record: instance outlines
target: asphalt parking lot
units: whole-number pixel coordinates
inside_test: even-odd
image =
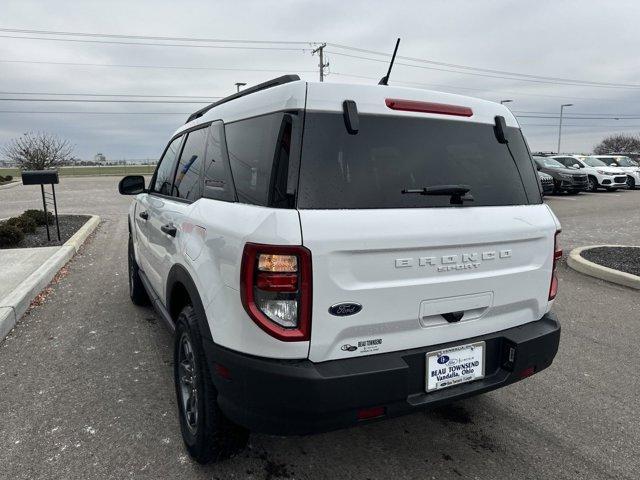
[[[563,325],[560,350],[552,367],[524,382],[441,409],[316,436],[283,438],[252,435],[248,451],[224,463],[203,467],[191,462],[182,446],[173,391],[170,337],[152,310],[133,306],[128,299],[126,265],[126,212],[130,199],[116,195],[116,177],[62,178],[58,198],[61,213],[96,213],[104,219],[93,239],[70,264],[68,272],[52,290],[44,304],[32,310],[0,346],[0,477],[16,479],[50,478],[257,479],[386,479],[390,478],[555,479],[640,479],[638,400],[640,393],[639,363],[640,313],[639,292],[593,279],[560,265],[560,293],[554,308]],[[639,245],[640,219],[640,190],[553,197],[546,199],[563,224],[562,242],[566,252],[575,246],[602,243]],[[39,205],[39,188],[19,186],[0,190],[0,219]]]

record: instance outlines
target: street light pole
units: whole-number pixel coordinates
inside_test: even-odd
[[[501,104],[503,104],[513,102],[513,100],[509,99],[503,99],[505,100],[501,100],[500,103]]]
[[[564,107],[569,107],[574,105],[572,104],[562,104],[560,110],[559,127],[558,142],[557,153],[560,154],[561,142],[562,121],[563,119],[563,111]]]
[[[236,82],[235,85],[237,89],[237,93],[238,92],[240,91],[240,87],[246,86],[248,84],[241,82]]]

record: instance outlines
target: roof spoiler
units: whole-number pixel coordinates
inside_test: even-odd
[[[299,75],[291,74],[275,78],[251,87],[234,94],[228,96],[197,111],[190,115],[185,123],[188,123],[200,117],[213,108],[226,102],[270,88],[292,82],[300,80]]]

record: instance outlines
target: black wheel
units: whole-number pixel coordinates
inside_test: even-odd
[[[598,184],[597,180],[593,177],[589,177],[588,180],[588,190],[592,192],[596,192],[598,189]]]
[[[128,245],[128,278],[130,298],[135,305],[144,306],[149,305],[150,300],[139,274],[139,268],[135,259],[134,253],[133,242],[131,236],[129,236]]]
[[[177,320],[174,350],[174,377],[182,436],[188,452],[198,463],[206,463],[226,459],[244,448],[248,441],[249,432],[227,419],[219,408],[217,402],[217,392],[211,378],[209,369],[202,346],[202,339],[195,310],[190,306],[186,306],[180,313]]]
[[[628,189],[633,190],[635,190],[636,186],[636,184],[634,178],[630,176],[628,176],[627,179],[627,185]]]

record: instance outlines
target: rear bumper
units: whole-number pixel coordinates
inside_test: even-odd
[[[227,370],[211,368],[214,383],[219,393],[218,402],[221,409],[231,420],[253,431],[281,435],[314,433],[337,429],[358,424],[357,413],[359,409],[377,406],[385,407],[388,418],[448,403],[456,400],[502,387],[520,380],[527,369],[536,373],[551,365],[558,349],[560,334],[560,325],[553,314],[547,314],[542,319],[514,328],[449,344],[436,345],[423,348],[342,360],[314,363],[308,360],[273,360],[241,354],[206,341],[205,349],[209,362],[224,366]],[[426,352],[477,341],[486,341],[485,378],[472,382],[429,393],[425,392],[425,356]],[[515,358],[509,363],[509,347],[515,348]],[[222,378],[220,371],[229,372],[231,379]]]

